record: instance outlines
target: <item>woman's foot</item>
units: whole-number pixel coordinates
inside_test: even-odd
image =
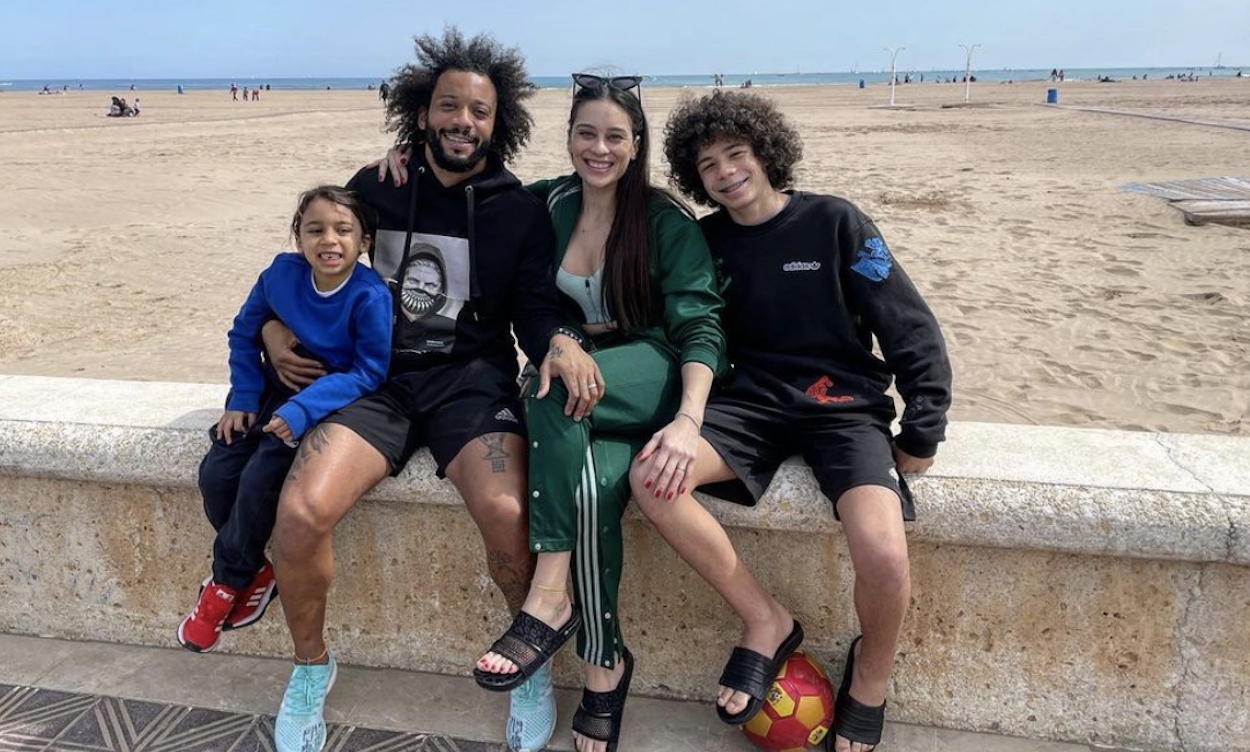
[[[572,604],[565,590],[551,591],[533,586],[522,608],[523,612],[537,619],[558,632],[569,622],[573,614]],[[501,674],[512,674],[518,670],[517,666],[510,660],[494,652],[487,652],[478,661],[476,665],[479,670],[490,673]]]
[[[613,693],[625,682],[629,681],[633,659],[625,650],[626,656],[617,656],[615,667],[586,666],[586,692],[582,693],[581,704],[573,721],[572,744],[577,752],[608,752],[615,749],[620,734],[621,716],[625,709],[625,696],[613,697],[603,693]],[[576,731],[580,724],[595,735],[605,737],[604,740],[597,740]],[[586,697],[590,693],[600,693],[595,698]],[[629,687],[625,686],[623,693],[629,692]]]
[[[767,656],[774,656],[780,645],[788,638],[794,626],[792,615],[778,604],[768,619],[759,623],[747,626],[740,646]],[[752,699],[747,693],[718,685],[717,705],[723,708],[730,716],[740,714]]]

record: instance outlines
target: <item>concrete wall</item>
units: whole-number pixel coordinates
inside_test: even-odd
[[[913,484],[922,519],[911,527],[914,591],[891,696],[890,719],[1043,738],[1155,749],[1250,751],[1250,439],[957,423],[931,475]],[[225,388],[214,386],[0,376],[0,632],[172,646],[173,632],[208,570],[211,535],[192,481]],[[463,674],[508,621],[502,601],[486,576],[480,542],[452,487],[434,479],[430,457],[420,454],[401,477],[384,482],[348,516],[336,535],[337,572],[329,615],[329,636],[345,662]],[[841,531],[805,466],[787,465],[758,509],[750,510],[709,500],[750,567],[804,621],[807,648],[837,673],[847,645],[857,630],[850,597],[853,575]],[[622,610],[627,640],[640,658],[635,688],[650,695],[708,698],[739,629],[736,619],[632,510],[627,519],[628,566]],[[290,651],[279,608],[259,625],[226,637],[222,650],[283,656]],[[562,682],[577,683],[577,664],[565,654],[557,664]]]

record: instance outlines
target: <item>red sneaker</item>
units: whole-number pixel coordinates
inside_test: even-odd
[[[227,631],[248,626],[259,620],[271,602],[277,595],[273,564],[266,558],[264,565],[253,577],[248,586],[240,590],[233,610],[229,615],[223,627]]]
[[[219,640],[223,624],[230,613],[236,601],[238,593],[234,589],[214,583],[210,577],[204,582],[195,609],[180,624],[177,631],[178,642],[185,648],[194,652],[209,652],[215,648]]]

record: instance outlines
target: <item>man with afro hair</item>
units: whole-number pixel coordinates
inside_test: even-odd
[[[402,187],[380,182],[364,167],[347,184],[380,214],[370,261],[395,298],[391,370],[381,389],[332,414],[305,437],[281,495],[273,539],[277,580],[294,645],[295,665],[274,726],[278,752],[319,752],[325,745],[324,703],[335,677],[336,663],[324,637],[327,596],[333,569],[332,535],[336,525],[365,493],[388,475],[397,475],[418,447],[429,446],[439,476],[451,479],[483,536],[489,572],[514,614],[523,603],[533,571],[527,531],[525,425],[517,383],[516,338],[532,362],[542,363],[542,376],[582,386],[599,378],[593,361],[563,327],[551,270],[554,239],[546,210],[505,167],[529,139],[533,121],[523,102],[532,92],[520,53],[484,35],[468,38],[452,27],[439,37],[427,35],[415,39],[417,60],[396,72],[387,104],[388,124],[402,146],[412,149],[415,177]],[[548,672],[514,690],[509,738],[550,738],[555,712]],[[269,322],[264,333],[266,349],[281,379],[296,389],[322,373],[322,364],[296,356],[292,334],[279,322]],[[417,287],[425,277],[414,264],[419,257],[442,265],[437,295]],[[587,409],[598,397],[570,389],[572,409]],[[519,729],[518,713],[541,729]]]
[[[838,752],[868,752],[881,740],[887,686],[911,589],[904,521],[914,519],[914,507],[902,475],[927,471],[943,438],[950,397],[951,372],[938,324],[870,219],[847,200],[793,189],[794,172],[803,152],[798,134],[769,99],[745,92],[720,91],[680,103],[667,122],[665,148],[675,186],[697,202],[719,209],[700,222],[725,281],[723,320],[734,372],[707,404],[691,488],[704,484],[708,493],[745,504],[757,503],[783,459],[800,454],[811,467],[845,532],[855,573],[854,603],[864,635],[851,641],[827,747]],[[721,675],[717,715],[730,724],[743,724],[757,711],[781,664],[803,639],[802,626],[744,569],[721,525],[688,493],[669,503],[645,492],[642,475],[630,478],[641,510],[682,557],[715,588],[744,621],[745,633]],[[886,391],[893,380],[906,404],[898,436],[890,435],[895,405]],[[885,359],[873,354],[874,336]]]

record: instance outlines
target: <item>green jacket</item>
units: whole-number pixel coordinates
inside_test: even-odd
[[[718,316],[724,302],[718,293],[715,269],[709,250],[697,222],[670,200],[656,195],[650,207],[649,269],[653,291],[658,289],[663,301],[662,321],[648,329],[625,332],[626,337],[651,339],[667,347],[682,363],[695,362],[705,364],[719,378],[727,369],[725,336]],[[581,208],[581,180],[576,174],[529,184],[526,188],[547,205],[556,237],[553,271],[560,268]],[[579,326],[584,323],[584,315],[576,302],[561,294],[563,308],[570,322]]]

